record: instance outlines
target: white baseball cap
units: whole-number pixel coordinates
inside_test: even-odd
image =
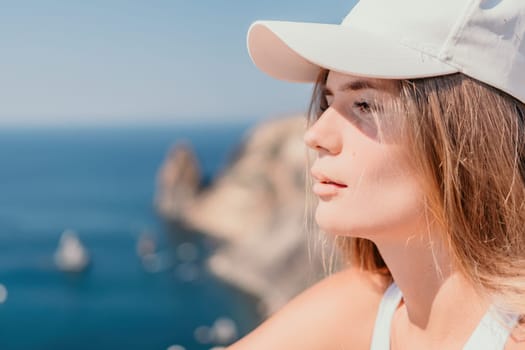
[[[257,67],[271,76],[280,79],[299,82],[314,82],[321,68],[358,76],[389,79],[405,79],[438,76],[460,72],[500,89],[525,103],[525,0],[360,0],[339,25],[330,24],[278,21],[258,21],[252,24],[248,32],[247,43],[250,56]]]

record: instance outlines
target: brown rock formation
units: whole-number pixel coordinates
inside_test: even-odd
[[[177,219],[194,228],[227,241],[209,260],[211,270],[224,279],[261,298],[267,312],[272,312],[293,296],[317,279],[321,274],[319,264],[315,269],[309,261],[304,221],[306,151],[302,138],[305,126],[305,116],[296,116],[283,119],[265,122],[252,130],[239,150],[237,158],[223,174],[208,188],[198,193],[195,186],[195,162],[182,151],[175,150],[162,169],[159,178],[159,192],[156,201],[160,211],[169,218]]]
[[[182,142],[173,147],[169,152],[165,161],[158,173],[157,180],[158,185],[155,200],[155,204],[157,209],[161,215],[174,219],[184,219],[185,212],[192,207],[192,203],[196,198],[199,188],[201,177],[197,160],[188,143]]]

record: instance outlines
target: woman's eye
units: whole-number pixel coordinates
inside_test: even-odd
[[[329,107],[328,101],[327,100],[325,96],[324,98],[322,98],[319,105],[319,109],[321,113],[325,112]]]
[[[371,108],[370,104],[364,101],[360,101],[362,102],[356,102],[354,103],[354,107],[358,109],[360,113],[369,113],[371,112]]]

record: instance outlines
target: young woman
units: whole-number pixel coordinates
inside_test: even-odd
[[[304,140],[316,154],[310,170],[316,199],[315,218],[321,230],[337,239],[349,265],[298,296],[253,332],[232,346],[231,350],[282,349],[525,349],[523,317],[525,306],[525,1],[518,0],[361,0],[340,25],[265,21],[254,23],[249,31],[248,44],[252,59],[261,70],[280,79],[315,82],[311,118]]]

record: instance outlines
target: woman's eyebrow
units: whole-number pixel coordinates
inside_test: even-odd
[[[364,80],[355,80],[346,83],[339,87],[338,91],[342,92],[351,91],[355,91],[367,89],[385,90],[381,86],[377,84],[370,81]],[[322,90],[324,95],[329,96],[333,96],[332,90],[325,85]]]

